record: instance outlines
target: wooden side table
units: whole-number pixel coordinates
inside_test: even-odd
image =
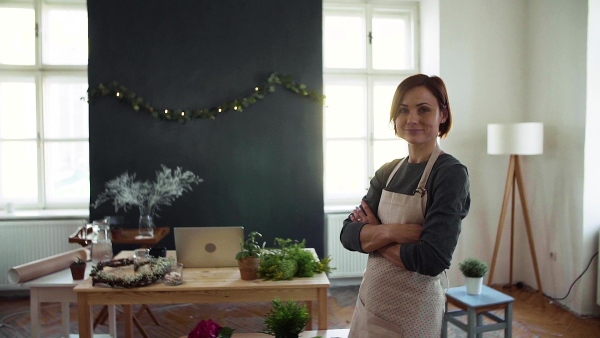
[[[482,333],[492,331],[501,330],[505,330],[504,336],[509,338],[512,337],[512,307],[514,298],[487,286],[483,285],[481,294],[477,295],[471,295],[467,294],[465,286],[449,288],[446,294],[447,300],[442,329],[442,337],[447,338],[447,326],[449,322],[455,325],[466,332],[468,337],[482,337]],[[504,309],[504,318],[500,318],[490,311]],[[491,319],[495,322],[491,324],[483,324],[483,316]],[[459,310],[448,311],[448,303],[449,303],[459,308]],[[467,315],[467,324],[456,317]]]

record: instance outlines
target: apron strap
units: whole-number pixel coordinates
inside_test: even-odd
[[[426,193],[425,185],[428,179],[433,166],[439,156],[442,152],[442,151],[438,143],[436,143],[436,146],[429,159],[427,163],[417,188],[413,194],[419,193],[423,197]]]

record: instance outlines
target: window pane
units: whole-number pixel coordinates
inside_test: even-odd
[[[87,13],[85,9],[52,9],[47,12],[44,32],[43,59],[43,64],[62,65],[86,65],[88,61],[88,40]]]
[[[389,121],[390,115],[390,110],[394,93],[400,81],[398,81],[396,85],[388,84],[378,84],[374,85],[373,93],[374,115],[374,138],[391,138],[395,137],[393,127],[393,123]]]
[[[352,203],[358,203],[361,197],[365,195],[368,188],[367,171],[366,146],[365,142],[359,141],[326,141],[325,148],[325,180],[324,185],[325,199],[330,200],[346,200]]]
[[[362,13],[347,13],[349,14],[325,15],[324,22],[323,42],[324,58],[324,66],[327,68],[350,68],[354,69],[361,68],[365,68],[366,62],[365,40],[366,32],[364,19]]]
[[[76,202],[87,203],[89,199],[89,167],[88,142],[49,142],[45,144],[46,194],[48,203],[59,203]]]
[[[0,139],[36,139],[36,97],[35,84],[33,78],[29,81],[25,79],[14,81],[0,79]]]
[[[373,36],[372,45],[373,69],[385,69],[396,70],[412,68],[412,63],[410,45],[407,32],[408,28],[407,22],[404,18],[392,17],[382,15],[378,15],[373,18],[372,24]]]
[[[45,77],[44,96],[44,129],[46,138],[87,138],[89,129],[88,120],[88,103],[80,98],[87,96],[87,78],[63,77]]]
[[[395,159],[404,157],[408,155],[408,147],[406,141],[399,139],[394,139],[396,140],[376,141],[374,143],[374,170],[379,169],[382,165]]]
[[[358,84],[348,83],[347,85],[337,84],[325,85],[326,104],[325,113],[325,137],[330,138],[336,137],[349,138],[366,137],[367,133],[366,114],[366,86]]]
[[[37,174],[37,150],[36,141],[5,141],[0,143],[0,200],[4,202],[35,203],[37,200],[38,183]]]
[[[0,47],[0,64],[17,65],[35,65],[35,13],[33,9],[0,7]]]

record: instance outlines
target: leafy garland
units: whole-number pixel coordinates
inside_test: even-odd
[[[293,81],[290,75],[281,75],[273,72],[263,84],[255,86],[254,91],[246,97],[227,102],[215,107],[207,108],[185,109],[156,108],[134,93],[124,86],[115,81],[108,84],[100,83],[97,87],[88,89],[88,96],[90,100],[97,97],[110,96],[114,97],[124,103],[129,105],[136,111],[142,111],[147,113],[158,119],[162,119],[184,123],[192,119],[207,118],[215,119],[217,114],[229,111],[241,111],[262,99],[267,95],[275,91],[275,85],[279,85],[297,94],[323,104],[325,96],[312,91],[307,90],[306,85],[297,83]]]
[[[108,272],[103,271],[103,267],[121,267],[134,264],[133,258],[126,258],[104,262],[100,262],[92,268],[90,275],[92,278],[92,285],[101,284],[107,285],[114,288],[116,287],[131,288],[149,285],[163,278],[170,269],[171,261],[166,258],[158,257],[160,258],[152,258],[149,263],[151,267],[148,271],[136,274],[130,274],[122,276],[116,276]]]

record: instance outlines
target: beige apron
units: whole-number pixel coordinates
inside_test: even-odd
[[[440,337],[445,297],[440,281],[440,275],[433,277],[419,274],[394,265],[377,252],[369,253],[365,274],[361,284],[357,301],[351,324],[349,338],[416,337]],[[433,165],[442,151],[437,145],[426,165],[425,169],[414,195],[404,195],[383,190],[378,209],[378,216],[383,224],[393,223],[406,224],[411,223],[424,224],[427,195],[425,186]],[[386,187],[403,162],[403,159],[394,169],[386,183]]]

